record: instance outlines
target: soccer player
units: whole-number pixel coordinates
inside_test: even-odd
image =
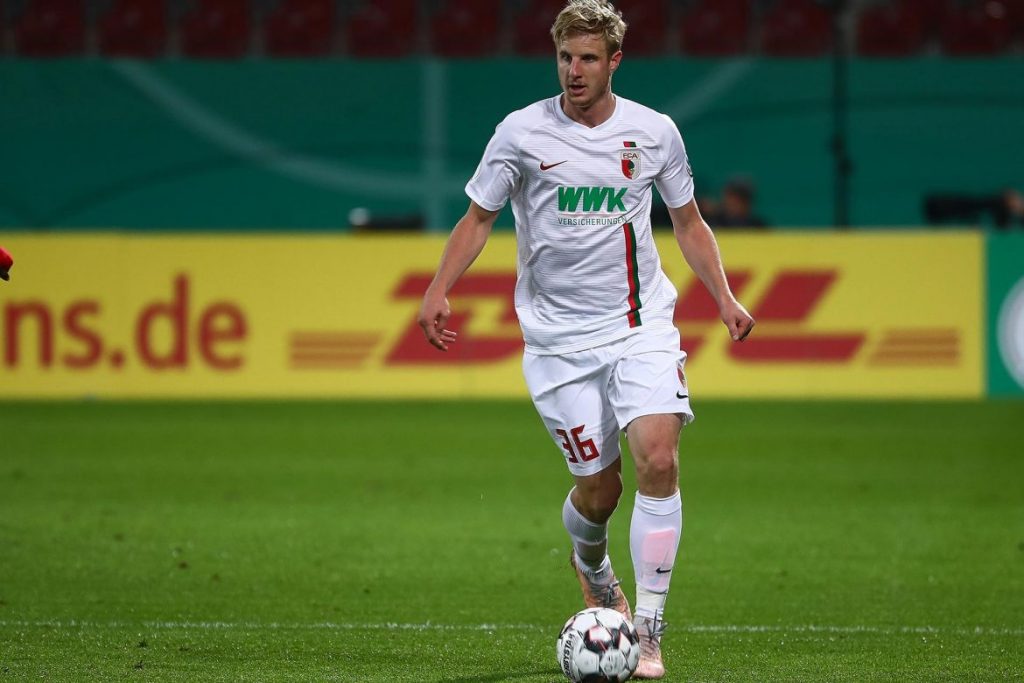
[[[471,203],[449,238],[437,272],[424,297],[418,319],[430,344],[445,352],[457,334],[445,326],[451,312],[446,295],[483,249],[500,209],[511,199],[516,227],[519,267],[514,302],[525,340],[524,375],[535,406],[557,446],[562,449],[575,483],[563,505],[563,521],[573,546],[572,560],[587,606],[609,606],[632,618],[607,553],[607,523],[622,493],[619,433],[624,430],[633,457],[638,485],[630,528],[630,547],[637,583],[635,624],[642,640],[637,678],[660,678],[666,674],[661,655],[662,617],[683,526],[678,483],[678,446],[681,428],[693,419],[678,332],[672,321],[677,291],[662,270],[650,227],[652,185],[656,185],[667,205],[681,254],[712,295],[733,340],[743,341],[755,321],[733,296],[725,277],[717,243],[694,202],[692,175],[680,133],[670,118],[612,93],[610,80],[621,64],[625,24],[620,13],[605,0],[569,0],[551,27],[562,93],[510,114],[499,124],[466,188]]]

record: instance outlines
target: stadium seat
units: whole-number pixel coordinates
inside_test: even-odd
[[[621,0],[615,5],[623,12],[628,24],[625,45],[629,55],[660,55],[664,53],[666,45],[666,30],[670,23],[668,6],[666,0]]]
[[[181,49],[186,56],[201,58],[226,59],[242,57],[248,52],[250,40],[250,10],[248,0],[199,0],[197,6],[183,18],[181,25]]]
[[[762,18],[761,29],[761,48],[764,53],[771,56],[800,57],[820,56],[828,51],[832,44],[832,33],[829,12],[824,6],[813,0],[779,0],[768,9]]]
[[[15,41],[18,54],[30,57],[56,57],[77,55],[84,52],[86,44],[86,26],[85,13],[82,0],[31,0],[25,8],[15,26]]]
[[[926,38],[937,36],[945,15],[949,0],[894,0],[899,4],[906,8],[907,12],[916,17],[922,25]]]
[[[533,0],[525,6],[516,18],[513,39],[513,44],[515,52],[522,55],[538,55],[551,56],[554,51],[550,31],[554,18],[564,5],[563,0]]]
[[[100,19],[98,25],[98,45],[100,53],[107,56],[126,57],[154,58],[164,53],[167,40],[167,11],[165,0],[115,0],[111,7]]]
[[[500,0],[450,0],[431,18],[431,35],[432,53],[445,57],[472,57],[493,53],[499,45],[499,30],[502,8]]]
[[[926,40],[925,25],[921,15],[910,5],[904,2],[878,4],[864,10],[858,18],[857,35],[857,51],[860,55],[874,57],[899,57],[915,54],[923,48]]]
[[[327,55],[332,51],[335,25],[335,9],[334,0],[284,0],[267,17],[264,23],[264,43],[266,54],[278,57],[311,57]]]
[[[363,57],[400,57],[416,51],[417,42],[418,9],[416,0],[378,0],[365,3],[352,14],[345,28],[346,41],[350,55]]]
[[[1001,0],[979,0],[963,6],[953,6],[948,8],[945,14],[941,31],[941,45],[944,53],[955,56],[993,55],[1002,52],[1008,48],[1012,39],[1015,27],[1015,7]]]
[[[1014,26],[1020,37],[1024,38],[1024,35],[1020,35],[1020,32],[1024,32],[1024,0],[1002,0],[1002,4],[1006,7],[1009,13],[1010,19]]]
[[[682,50],[687,54],[697,56],[730,56],[746,52],[749,45],[749,30],[751,13],[749,0],[703,0],[684,15],[680,27],[680,40]]]

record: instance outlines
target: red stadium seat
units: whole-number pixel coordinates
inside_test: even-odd
[[[659,55],[664,53],[666,45],[666,29],[670,25],[668,3],[664,0],[621,0],[615,4],[623,13],[628,25],[625,44],[628,55]]]
[[[264,25],[264,42],[266,53],[279,57],[310,57],[327,55],[332,51],[335,25],[335,9],[334,0],[285,0],[267,16]]]
[[[937,35],[943,21],[947,6],[950,0],[897,0],[903,6],[920,21],[927,38]]]
[[[163,54],[167,40],[167,11],[165,0],[116,0],[106,14],[98,22],[98,41],[99,51],[106,56],[153,58]]]
[[[1024,37],[1020,32],[1024,32],[1024,0],[1002,0],[1002,4],[1006,7],[1009,13],[1010,19],[1020,37]]]
[[[433,53],[445,57],[469,57],[489,54],[494,52],[498,46],[499,38],[499,30],[502,8],[500,0],[449,0],[431,19],[432,46]]]
[[[828,51],[832,44],[832,35],[830,15],[827,9],[813,0],[778,0],[762,18],[761,31],[761,47],[763,52],[772,56],[803,57],[820,56]]]
[[[32,0],[25,9],[15,25],[15,39],[17,52],[23,56],[36,57],[57,57],[81,54],[85,50],[86,28],[85,14],[82,0]]]
[[[415,0],[378,0],[374,2],[367,2],[352,14],[345,28],[348,51],[353,55],[363,57],[400,57],[415,51],[417,47],[418,8]]]
[[[955,6],[948,9],[945,15],[941,31],[942,50],[947,54],[957,56],[991,55],[1005,51],[1009,47],[1015,28],[1016,18],[1014,14],[1015,7],[1001,0],[984,0],[974,2],[965,6]]]
[[[250,41],[250,12],[248,0],[200,0],[195,9],[184,17],[181,24],[181,47],[184,54],[191,57],[221,59],[228,59],[242,57],[248,52]]]
[[[897,2],[882,4],[868,8],[858,17],[857,36],[857,52],[863,56],[880,57],[898,57],[911,55],[920,51],[924,46],[927,36],[925,19],[910,2]]]
[[[556,16],[565,4],[563,0],[532,0],[521,12],[516,19],[513,38],[514,50],[520,55],[539,55],[550,56],[554,54],[554,47],[550,33],[550,29]]]
[[[729,56],[747,52],[749,45],[749,30],[751,13],[749,0],[704,0],[685,15],[680,26],[680,38],[682,50],[689,55],[700,56]]]

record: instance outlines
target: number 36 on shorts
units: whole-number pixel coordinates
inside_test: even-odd
[[[555,433],[561,438],[561,444],[567,455],[567,460],[571,463],[589,462],[598,458],[600,454],[593,439],[581,440],[580,436],[585,429],[585,425],[580,425],[569,430],[561,429],[554,429]]]

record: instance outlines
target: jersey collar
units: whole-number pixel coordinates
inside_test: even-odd
[[[618,118],[622,108],[620,98],[613,94],[614,102],[615,106],[610,117],[600,124],[594,127],[589,127],[570,118],[565,112],[561,104],[562,93],[553,98],[553,106],[556,111],[556,116],[564,123],[580,130],[595,134],[611,127]]]

